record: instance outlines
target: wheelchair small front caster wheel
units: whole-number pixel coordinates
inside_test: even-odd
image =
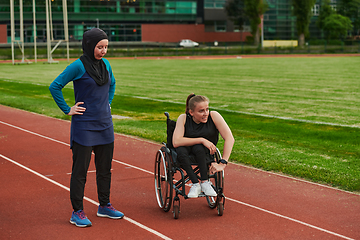
[[[173,213],[174,219],[178,219],[179,218],[180,208],[178,205],[174,205],[173,208]]]
[[[219,202],[217,208],[219,217],[220,216],[224,215],[223,214],[224,208],[224,204],[221,202]]]

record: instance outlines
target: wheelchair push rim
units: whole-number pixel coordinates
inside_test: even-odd
[[[210,180],[214,189],[218,194],[216,197],[206,196],[206,199],[210,208],[213,209],[217,207],[219,202],[221,202],[224,197],[223,193],[224,183],[224,172],[222,171],[223,172],[218,172],[213,175],[214,176],[210,178]]]
[[[225,197],[223,193],[224,187],[224,171],[222,171],[214,174],[210,176],[210,180],[214,189],[217,193],[218,194],[216,197],[206,196],[206,199],[209,206],[212,209],[221,207],[220,205],[219,207],[219,203],[222,202],[222,206],[224,205],[223,202],[224,204]],[[220,152],[217,148],[217,150],[215,154],[215,162],[219,162],[222,157]],[[220,217],[223,213],[223,211],[224,207],[222,207],[222,209],[221,214],[219,213]]]

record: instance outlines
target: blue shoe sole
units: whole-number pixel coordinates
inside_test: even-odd
[[[125,216],[124,215],[116,217],[117,216],[112,216],[105,214],[97,213],[97,216],[100,217],[107,217],[113,219],[121,219]]]
[[[74,221],[70,220],[70,223],[76,225],[78,227],[89,227],[93,225],[91,223],[87,225],[78,224]]]

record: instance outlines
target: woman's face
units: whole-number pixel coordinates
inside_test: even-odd
[[[94,55],[95,59],[100,60],[101,60],[103,56],[107,53],[108,45],[108,39],[104,39],[100,41],[99,41],[95,47],[94,51]]]
[[[190,115],[192,116],[195,123],[206,123],[208,119],[209,111],[209,107],[207,106],[210,104],[206,101],[202,102],[200,102],[196,104],[194,110],[189,110]]]

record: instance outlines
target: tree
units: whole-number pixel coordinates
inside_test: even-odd
[[[323,0],[321,5],[320,7],[320,11],[318,19],[316,23],[319,29],[324,30],[324,22],[326,18],[335,13],[335,12],[331,6],[330,4],[330,0]]]
[[[312,11],[311,10],[314,6],[316,0],[292,0],[293,12],[293,14],[296,18],[296,25],[298,34],[299,46],[304,46],[305,40],[305,36],[309,36],[309,29],[310,19],[312,15]]]
[[[267,11],[268,7],[267,3],[265,1],[261,0],[244,0],[245,4],[245,8],[244,10],[246,15],[249,19],[253,37],[254,37],[254,43],[256,46],[259,45],[260,41],[260,34],[259,25],[261,22],[261,18],[263,14]],[[263,31],[263,29],[260,30]]]
[[[347,17],[351,20],[354,27],[354,31],[353,34],[355,35],[359,35],[360,25],[360,11],[359,13],[360,7],[360,0],[338,0],[337,9],[338,14],[340,14]]]
[[[245,22],[244,2],[244,0],[229,0],[231,1],[227,1],[225,5],[225,10],[227,15],[234,24],[239,26],[239,30],[243,30],[243,26]]]
[[[264,0],[228,0],[225,6],[225,10],[228,16],[235,24],[239,26],[241,30],[245,21],[248,20],[250,21],[250,25],[252,30],[252,34],[254,38],[254,45],[258,45],[260,41],[260,32],[258,27],[261,22],[261,16],[265,13],[268,8],[268,4],[262,1]]]
[[[351,30],[353,26],[349,17],[338,14],[333,10],[330,4],[330,0],[323,0],[323,2],[321,6],[320,11],[319,17],[317,21],[317,26],[324,31],[327,39],[338,39],[342,37],[346,37],[349,30],[350,31]],[[344,6],[344,2],[343,0],[342,8],[341,12],[345,13]]]
[[[341,37],[345,37],[347,36],[347,32],[353,28],[351,21],[348,17],[340,15],[341,14],[332,14],[324,20],[323,24],[323,28],[326,32],[327,33],[327,37],[333,39],[337,39]]]

